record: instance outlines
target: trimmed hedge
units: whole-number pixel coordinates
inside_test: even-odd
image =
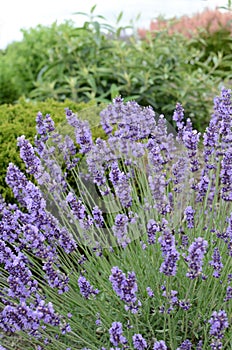
[[[78,112],[78,115],[81,119],[88,120],[92,128],[93,138],[104,137],[103,131],[97,127],[100,121],[99,112],[104,106],[97,106],[94,101],[87,103],[82,102],[78,103],[68,100],[63,101],[65,102],[59,102],[49,99],[43,102],[28,102],[24,99],[21,98],[17,104],[13,105],[9,105],[5,104],[0,106],[0,176],[0,193],[5,199],[13,201],[13,196],[10,189],[6,186],[5,179],[6,172],[9,162],[12,162],[24,170],[24,165],[19,155],[19,150],[17,146],[17,137],[24,135],[33,143],[34,137],[36,133],[36,124],[35,120],[38,112],[40,111],[44,114],[50,114],[59,130],[61,130],[65,127],[66,121],[64,108],[69,107],[74,113]]]

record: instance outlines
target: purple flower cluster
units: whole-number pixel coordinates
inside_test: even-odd
[[[218,248],[216,247],[212,256],[212,260],[208,263],[214,268],[213,276],[216,278],[219,278],[221,274],[221,271],[223,267],[223,265],[221,261],[221,258],[220,253]]]
[[[128,312],[129,309],[132,313],[137,313],[138,311],[138,307],[142,305],[141,304],[139,300],[137,300],[137,298],[136,293],[138,289],[136,279],[135,273],[133,272],[128,272],[128,277],[116,266],[111,269],[111,273],[112,273],[109,278],[110,282],[112,283],[112,287],[113,289],[120,298],[120,299],[126,303],[125,308]]]
[[[210,334],[213,338],[211,345],[210,343],[211,349],[216,350],[222,349],[222,344],[221,340],[224,336],[224,332],[229,325],[228,320],[228,318],[226,312],[223,310],[219,310],[221,311],[214,311],[209,321],[210,325],[211,325],[210,330]]]
[[[66,109],[66,117],[69,124],[75,128],[75,132],[76,140],[80,147],[80,153],[86,154],[87,153],[91,150],[93,144],[92,137],[89,125],[87,121],[82,121],[78,119],[76,115],[72,111],[67,108]]]
[[[192,172],[196,172],[199,168],[199,161],[197,157],[197,153],[198,145],[200,137],[200,133],[199,133],[195,130],[187,130],[186,126],[184,129],[183,136],[183,142],[188,151],[187,152],[188,157],[190,162],[191,168],[190,168]]]
[[[68,276],[67,276],[58,269],[55,269],[53,260],[52,259],[47,261],[43,264],[43,269],[45,272],[46,273],[45,276],[47,279],[49,284],[52,288],[56,288],[58,289],[58,293],[61,294],[67,292],[69,289],[68,285],[69,281],[69,280]]]
[[[188,176],[187,170],[188,172],[188,163],[186,158],[184,157],[182,157],[176,161],[172,166],[173,182],[175,184],[174,191],[177,192],[177,193],[182,191],[183,183],[188,179],[187,174]]]
[[[119,168],[117,163],[114,162],[111,166],[111,169],[109,175],[110,180],[112,183],[114,187],[116,196],[118,197],[122,206],[126,208],[130,207],[132,203],[131,190],[129,181],[128,177],[125,173],[121,172]]]
[[[116,124],[117,128],[113,135],[121,139],[140,140],[148,137],[155,128],[155,116],[154,112],[151,107],[147,107],[143,108],[134,101],[129,101],[125,103],[121,97],[118,97],[113,100],[113,104],[109,104],[100,114],[101,118],[101,124],[106,134],[112,134],[113,129]]]
[[[111,328],[109,330],[110,338],[110,342],[115,346],[117,346],[121,344],[123,345],[127,343],[127,339],[123,336],[123,332],[122,325],[120,322],[113,322]]]
[[[221,161],[221,171],[220,175],[221,181],[221,196],[226,201],[231,201],[231,149],[232,130],[231,129],[231,115],[232,111],[231,96],[231,91],[223,88],[221,92],[221,96],[214,99],[214,113],[211,118],[209,126],[203,136],[204,138],[204,155],[205,165],[202,171],[201,181],[198,185],[198,199],[200,202],[209,190],[209,202],[212,201],[215,194],[215,174],[210,170],[215,170],[219,164],[220,156],[223,157]],[[211,188],[209,189],[208,188],[211,179]]]
[[[179,139],[182,139],[182,135],[180,135],[182,130],[184,126],[184,121],[183,123],[184,115],[184,110],[183,106],[179,103],[177,103],[176,106],[173,116],[173,119],[176,123],[178,130],[178,135]]]
[[[39,188],[26,179],[16,166],[10,164],[9,166],[6,180],[13,190],[18,201],[27,209],[26,213],[21,212],[17,207],[10,206],[4,209],[1,225],[3,230],[0,234],[4,234],[5,239],[17,245],[17,251],[25,249],[31,254],[43,260],[42,266],[45,272],[45,277],[52,288],[57,288],[60,294],[66,292],[68,289],[69,278],[57,268],[59,264],[57,252],[58,247],[63,248],[66,253],[69,253],[76,249],[76,244],[72,236],[64,227],[60,227],[60,223],[46,210],[46,203]],[[25,266],[29,264],[20,258],[20,269],[16,269],[22,273],[16,277],[15,272],[11,271],[12,277],[8,280],[9,286],[9,290],[11,294],[19,293],[19,287],[22,293],[29,293],[32,286],[35,286],[36,281],[25,283]],[[10,281],[11,279],[17,281],[17,291]],[[13,225],[9,226],[9,217]],[[3,264],[7,261],[6,255]],[[15,264],[19,260],[15,258]]]
[[[0,240],[0,264],[2,264],[9,275],[7,280],[9,287],[4,289],[6,294],[10,297],[14,299],[18,299],[25,300],[35,293],[37,290],[37,281],[33,278],[31,270],[28,267],[28,260],[24,254],[20,252],[18,254],[14,254],[11,248],[7,246],[3,240]]]
[[[149,287],[147,287],[146,290],[148,294],[148,296],[152,298],[154,295],[154,294],[153,290]]]
[[[94,289],[84,276],[80,276],[78,279],[78,285],[80,289],[80,292],[84,298],[89,299],[91,295],[95,296],[96,295],[100,292],[99,291],[98,289]]]
[[[176,249],[175,242],[175,238],[168,227],[167,227],[162,230],[162,234],[159,238],[158,240],[161,246],[162,254],[165,260],[164,261],[161,265],[160,269],[160,273],[161,272],[168,276],[173,276],[176,274],[177,268],[177,262],[179,259],[180,255]]]
[[[225,154],[221,162],[221,170],[220,174],[221,182],[222,186],[221,191],[222,198],[226,201],[232,201],[232,149],[229,149]]]
[[[71,211],[73,215],[76,219],[80,221],[84,219],[86,216],[85,206],[84,205],[80,199],[78,201],[75,196],[72,192],[69,192],[67,196],[66,197],[66,202],[70,205],[71,209]]]
[[[191,350],[192,348],[192,344],[187,338],[176,350]]]
[[[40,299],[36,304],[28,306],[24,301],[20,302],[17,306],[9,305],[5,306],[3,310],[0,315],[0,327],[6,332],[11,332],[24,331],[28,332],[31,331],[32,333],[40,329],[40,328],[43,323],[53,326],[59,326],[61,322],[61,317],[55,313],[52,303],[50,302],[46,304],[44,300]]]
[[[186,257],[186,261],[188,264],[188,271],[186,275],[188,278],[193,279],[199,276],[202,272],[202,267],[204,255],[208,246],[208,242],[199,236],[190,246],[188,250],[188,256]]]
[[[132,338],[133,342],[134,349],[139,350],[143,350],[147,348],[147,343],[145,339],[143,338],[141,334],[134,334]]]
[[[95,143],[92,147],[90,152],[86,155],[86,160],[88,168],[89,174],[90,174],[94,184],[95,184],[101,189],[103,186],[103,191],[106,190],[106,184],[105,186],[106,180],[105,171],[111,162],[116,160],[117,158],[114,151],[106,141],[99,139],[97,139]]]
[[[131,242],[130,238],[128,236],[127,228],[129,221],[129,219],[127,215],[123,214],[117,214],[115,218],[115,222],[113,226],[112,225],[112,230],[117,240],[117,243],[124,248]]]
[[[94,222],[97,227],[103,227],[104,223],[104,219],[102,215],[102,211],[100,210],[98,206],[95,206],[92,211],[93,218]]]
[[[158,341],[157,341],[154,343],[153,350],[167,350],[167,347],[164,341],[162,340]]]
[[[187,227],[190,228],[194,228],[194,216],[195,210],[192,210],[194,209],[190,206],[189,206],[185,209],[185,213],[187,222]]]
[[[40,158],[36,156],[33,148],[31,144],[25,138],[25,136],[22,136],[17,139],[18,141],[18,145],[20,148],[20,156],[21,158],[24,162],[26,166],[27,170],[28,173],[32,175],[38,180],[39,180],[42,175],[44,171]]]
[[[156,233],[160,231],[160,227],[159,226],[156,222],[155,220],[151,219],[150,219],[147,224],[147,232],[148,238],[147,240],[150,245],[155,243],[156,235]]]
[[[42,112],[38,112],[36,119],[36,128],[37,132],[43,139],[43,141],[46,141],[48,137],[47,134],[55,130],[54,123],[50,116],[50,114],[46,114],[44,118]]]
[[[191,171],[194,172],[198,170],[199,168],[199,162],[197,156],[198,142],[199,144],[200,135],[197,131],[192,129],[192,124],[190,119],[187,119],[186,124],[185,126],[184,123],[184,110],[181,104],[177,102],[176,108],[173,115],[173,119],[176,123],[178,129],[178,133],[177,140],[184,144],[187,150],[187,156],[188,156],[191,167]]]
[[[76,148],[72,139],[67,135],[66,135],[63,142],[58,146],[61,151],[63,155],[63,159],[64,159],[67,170],[70,170],[76,167],[77,163],[79,162],[79,158],[73,156],[77,155],[75,154],[77,153]]]
[[[218,129],[219,134],[221,135],[221,144],[223,149],[225,149],[229,146],[230,142],[231,130],[231,117],[232,111],[231,94],[231,90],[223,88],[222,88],[220,97],[215,97],[214,102],[214,113],[212,116],[210,123],[211,124],[215,125]]]

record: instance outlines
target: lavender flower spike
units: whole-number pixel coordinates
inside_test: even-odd
[[[118,346],[120,344],[125,344],[127,343],[127,339],[121,334],[123,334],[122,325],[120,322],[113,322],[111,328],[109,329],[110,339],[111,343],[115,346]]]
[[[143,338],[141,334],[136,334],[132,337],[134,349],[139,350],[143,350],[147,348],[147,343],[144,338]]]
[[[111,273],[112,273],[109,279],[112,284],[113,289],[120,298],[122,300],[127,304],[125,307],[126,310],[131,310],[132,313],[137,313],[138,311],[138,307],[142,305],[141,304],[137,299],[136,293],[138,288],[137,289],[136,277],[134,272],[130,272],[128,273],[128,277],[126,278],[125,274],[116,266],[111,269]]]
[[[177,350],[191,350],[192,346],[192,343],[187,339],[180,345],[181,346],[176,349]]]
[[[185,213],[187,222],[187,227],[190,228],[194,228],[194,216],[195,210],[192,210],[194,209],[190,206],[189,206],[185,209]]]
[[[223,265],[221,261],[221,258],[220,253],[218,248],[216,247],[212,256],[212,260],[208,263],[214,268],[213,276],[216,278],[219,278],[221,274],[221,271],[223,267]]]
[[[188,250],[189,254],[185,261],[187,261],[189,270],[186,276],[190,278],[191,279],[193,279],[197,277],[201,274],[202,270],[202,266],[204,255],[208,246],[208,242],[201,237],[199,237],[195,239],[195,240],[191,245]]]
[[[229,327],[228,318],[226,312],[223,310],[219,310],[221,311],[214,311],[209,321],[209,322],[211,326],[210,331],[210,335],[215,337],[218,339],[219,339],[223,338],[223,334],[225,329]]]
[[[153,350],[167,350],[167,347],[164,341],[162,340],[160,341],[158,341],[154,343],[154,345]]]
[[[94,296],[99,293],[99,290],[97,289],[94,290],[94,289],[86,279],[84,276],[80,276],[78,280],[78,284],[80,289],[80,292],[85,299],[89,299],[91,295],[95,295]]]

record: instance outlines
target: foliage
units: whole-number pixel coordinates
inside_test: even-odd
[[[66,100],[63,102],[59,102],[49,99],[44,102],[29,102],[21,98],[17,104],[13,105],[0,105],[0,162],[1,166],[0,173],[0,191],[5,198],[12,199],[12,194],[6,186],[5,181],[6,170],[9,162],[13,162],[18,166],[22,167],[22,163],[20,160],[17,147],[17,137],[20,135],[25,135],[32,143],[34,138],[36,122],[35,122],[37,113],[41,110],[46,114],[50,113],[57,125],[62,126],[63,120],[62,114],[67,107],[76,111],[79,112],[80,117],[89,120],[94,129],[93,136],[95,138],[103,135],[102,134],[97,126],[99,122],[98,108],[95,102],[83,103],[76,103],[70,100]]]
[[[159,17],[154,21],[151,22],[149,31],[154,33],[154,34],[167,28],[169,35],[172,35],[176,33],[180,33],[189,38],[193,38],[197,36],[202,29],[206,30],[209,34],[209,35],[221,30],[221,29],[228,30],[231,34],[232,30],[232,14],[229,12],[222,12],[218,9],[213,10],[205,9],[203,12],[190,16],[185,15],[178,18],[166,19]],[[146,30],[140,29],[139,28],[138,32],[141,37],[146,37]]]
[[[106,140],[91,140],[91,127],[67,108],[66,112],[67,124],[75,137],[72,143],[62,128],[58,135],[50,117],[39,115],[37,121],[37,148],[33,148],[23,136],[18,139],[21,157],[24,161],[27,174],[34,176],[40,186],[34,186],[18,168],[10,163],[7,174],[7,183],[13,190],[19,207],[0,202],[1,273],[0,326],[3,332],[2,345],[8,349],[13,337],[18,334],[24,349],[92,349],[178,350],[189,349],[231,349],[232,282],[231,269],[232,216],[231,173],[231,122],[232,104],[230,91],[223,89],[220,97],[215,98],[214,114],[204,135],[203,157],[199,158],[200,133],[193,129],[190,119],[185,124],[183,107],[178,103],[173,117],[178,129],[177,135],[169,134],[166,120],[161,116],[155,120],[153,108],[142,108],[135,102],[124,102],[118,97],[101,112],[101,125],[107,136]],[[73,173],[77,186],[75,191],[66,183],[64,174],[59,165],[65,161],[66,165],[65,171]],[[84,156],[77,161],[76,154]]]
[[[14,100],[19,98],[20,94],[16,85],[16,80],[17,80],[12,69],[13,63],[13,62],[6,61],[6,57],[4,57],[4,55],[0,53],[0,103],[4,101],[4,103],[10,103]]]
[[[93,7],[90,15],[86,20],[83,26],[76,28],[72,22],[68,21],[62,25],[54,24],[50,27],[39,26],[24,33],[23,42],[10,44],[3,55],[10,68],[5,71],[10,72],[9,83],[14,78],[14,84],[11,89],[17,88],[17,93],[6,96],[7,100],[16,101],[21,93],[32,99],[41,100],[52,98],[63,102],[67,97],[75,102],[86,101],[93,99],[99,102],[108,102],[118,94],[130,99],[134,99],[145,106],[150,105],[159,113],[165,113],[166,118],[170,121],[174,105],[180,100],[185,106],[186,116],[191,116],[196,127],[203,130],[209,119],[212,99],[222,81],[229,81],[230,77],[228,70],[229,56],[225,59],[218,47],[214,47],[215,51],[208,53],[211,48],[207,43],[200,47],[179,34],[170,36],[166,30],[159,32],[155,37],[147,33],[146,40],[140,40],[136,34],[127,37],[124,27],[119,26],[121,14],[118,19],[118,24],[114,27],[107,24],[102,16],[95,16]],[[4,103],[4,95],[0,102]]]
[[[0,86],[2,87],[3,82],[6,81],[7,77],[14,77],[14,83],[13,87],[17,90],[14,95],[13,92],[9,95],[6,89],[2,89],[0,103],[15,102],[18,98],[18,97],[23,95],[27,96],[34,86],[34,81],[37,80],[39,74],[46,63],[48,63],[56,48],[63,44],[63,37],[68,36],[70,32],[74,29],[73,23],[69,20],[64,23],[59,25],[55,22],[49,27],[38,25],[37,27],[26,30],[22,29],[23,35],[23,40],[20,42],[14,42],[8,45],[6,49],[2,51],[0,62],[5,62],[5,66],[9,72],[4,72],[5,68],[0,75]]]

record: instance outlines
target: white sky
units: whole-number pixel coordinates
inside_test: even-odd
[[[90,8],[96,4],[95,14],[99,14],[105,16],[108,23],[113,24],[121,10],[124,14],[121,23],[122,25],[129,24],[130,20],[135,18],[140,13],[141,15],[140,20],[136,22],[139,27],[148,28],[151,19],[156,17],[161,14],[167,18],[169,17],[195,13],[201,11],[206,7],[213,8],[217,6],[225,6],[228,0],[115,0],[36,0],[0,0],[0,49],[5,48],[7,44],[15,40],[22,40],[22,35],[19,29],[34,27],[39,24],[49,25],[57,20],[59,24],[66,19],[72,19],[81,26],[84,17],[75,16],[71,14],[79,11],[89,13]]]

